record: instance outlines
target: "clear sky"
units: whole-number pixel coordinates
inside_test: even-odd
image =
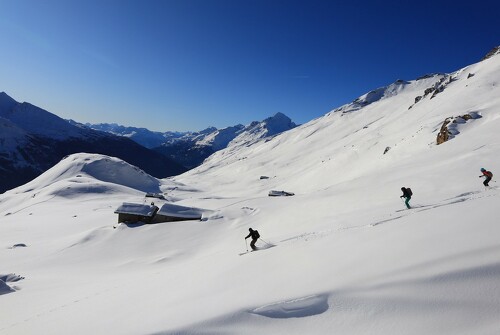
[[[424,74],[436,72],[451,72],[480,60],[491,48],[500,45],[500,0],[465,1],[451,0],[388,1],[242,0],[0,0],[0,89],[19,101],[27,101],[65,118],[94,123],[109,122],[158,130],[200,130],[209,126],[223,127],[260,120],[282,111],[297,123],[305,123],[330,111],[373,89],[390,84],[398,79],[412,80]]]

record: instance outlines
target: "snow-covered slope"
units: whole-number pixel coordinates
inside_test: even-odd
[[[268,140],[264,140],[250,147],[238,146],[217,152],[201,166],[181,176],[180,180],[188,182],[192,177],[223,178],[238,189],[236,181],[242,178],[255,179],[262,175],[277,177],[270,181],[274,188],[288,188],[300,192],[315,192],[325,187],[339,184],[357,178],[369,178],[386,172],[388,180],[393,179],[395,164],[416,165],[421,159],[429,166],[427,174],[434,174],[435,166],[426,163],[431,157],[434,164],[445,164],[447,159],[456,160],[455,154],[445,156],[452,142],[437,146],[436,137],[439,129],[447,117],[476,113],[483,117],[458,126],[465,135],[459,136],[451,141],[472,141],[477,138],[484,140],[495,134],[485,134],[483,130],[486,126],[494,130],[496,125],[496,110],[500,102],[498,70],[499,56],[489,60],[470,66],[447,76],[452,78],[443,91],[432,98],[430,94],[415,103],[416,98],[423,95],[426,90],[442,82],[443,75],[428,76],[409,82],[400,81],[362,96],[354,101],[333,111],[322,117]],[[492,155],[483,155],[483,165],[493,164]],[[237,176],[229,171],[239,170]]]
[[[497,334],[500,330],[500,296],[499,191],[495,176],[489,189],[484,188],[479,170],[483,166],[497,175],[500,150],[500,56],[495,56],[451,74],[428,76],[415,81],[398,82],[370,93],[317,119],[285,133],[250,145],[233,145],[212,155],[202,166],[172,179],[159,181],[158,189],[178,204],[213,210],[204,220],[148,225],[116,225],[114,210],[123,202],[144,202],[144,192],[128,185],[129,175],[147,185],[149,178],[128,167],[113,180],[83,168],[85,159],[119,171],[123,164],[103,157],[71,156],[36,182],[0,195],[0,262],[5,278],[16,278],[17,282],[0,281],[0,334],[86,334],[93,333],[138,334],[450,334]],[[457,124],[458,135],[438,146],[435,139],[446,117],[475,113],[481,117]],[[259,230],[262,238],[257,243],[263,250],[249,254],[245,238],[250,227]],[[411,187],[414,193],[409,211],[399,198],[402,186]],[[295,197],[267,197],[272,189],[295,192]],[[84,192],[84,186],[107,185],[106,192]],[[77,180],[82,180],[79,190],[71,191]],[[73,196],[60,196],[65,189]]]

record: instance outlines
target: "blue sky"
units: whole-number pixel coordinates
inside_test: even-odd
[[[478,61],[493,47],[500,45],[500,2],[491,0],[473,1],[362,1],[190,0],[163,1],[55,0],[0,0],[0,89],[19,101],[30,102],[64,118],[70,118],[80,122],[111,122],[161,131],[172,130],[200,130],[209,126],[224,127],[263,119],[278,112],[284,113],[297,123],[305,123],[373,89],[390,84],[398,79],[412,80],[424,74],[436,72],[451,72]]]

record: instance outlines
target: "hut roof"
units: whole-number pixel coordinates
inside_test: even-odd
[[[157,208],[156,206],[148,204],[123,203],[123,204],[116,209],[114,213],[119,214],[129,214],[150,217],[154,215]]]
[[[201,219],[203,213],[201,209],[197,208],[181,206],[170,203],[164,203],[157,213],[159,215],[182,218],[191,219]]]

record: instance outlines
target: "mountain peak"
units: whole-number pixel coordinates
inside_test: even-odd
[[[297,126],[289,117],[282,113],[278,112],[273,116],[266,119],[262,122],[265,127],[268,131],[267,136],[271,136],[293,128]]]
[[[18,104],[20,104],[18,102],[4,92],[0,92],[0,116],[1,116],[8,112]]]

